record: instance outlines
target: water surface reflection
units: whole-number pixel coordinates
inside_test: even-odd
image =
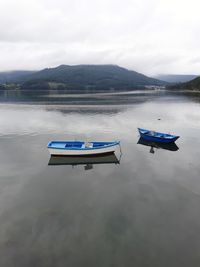
[[[150,149],[150,153],[155,153],[155,149],[162,149],[172,151],[176,151],[180,148],[173,142],[174,143],[160,143],[149,141],[146,140],[141,137],[140,137],[137,143],[141,145],[143,145],[151,147]]]
[[[0,266],[7,267],[18,266],[22,267],[33,266],[71,266],[99,266],[106,267],[137,266],[168,267],[199,266],[200,228],[200,184],[199,175],[200,141],[198,137],[200,133],[200,106],[196,103],[187,100],[177,102],[176,98],[166,103],[159,99],[141,104],[129,106],[125,109],[108,114],[99,108],[94,112],[84,113],[74,109],[64,113],[59,111],[58,107],[54,110],[46,110],[46,106],[32,106],[0,105],[0,225]],[[76,139],[83,140],[121,140],[123,155],[119,164],[95,164],[94,168],[84,172],[81,165],[74,168],[66,167],[65,162],[59,166],[48,166],[49,156],[46,146],[49,140],[58,139]],[[137,127],[144,127],[157,130],[178,132],[181,137],[176,144],[180,149],[173,153],[164,149],[158,149],[154,155],[147,153],[147,145],[137,145],[138,138]]]
[[[53,155],[50,157],[48,165],[69,165],[74,166],[81,165],[85,165],[85,170],[89,169],[89,166],[92,170],[94,164],[120,164],[121,154],[119,160],[114,153],[111,153],[106,155],[87,156],[55,156]]]

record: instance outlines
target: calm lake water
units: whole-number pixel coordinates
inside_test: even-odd
[[[23,98],[8,98],[2,94],[0,100],[0,256],[0,267],[6,267],[42,267],[46,266],[51,267],[124,267],[169,267],[200,266],[200,152],[200,107],[198,95],[184,96],[159,93],[131,93],[125,94],[93,95],[90,102],[87,96],[74,96],[59,95],[41,96],[29,102]],[[121,164],[106,163],[107,159],[100,159],[95,163],[72,166],[67,162],[59,162],[65,165],[48,165],[50,157],[46,147],[49,140],[121,140],[122,156],[118,150],[116,154]],[[139,138],[136,127],[144,127],[180,135],[176,151],[158,148],[153,148],[137,143]]]

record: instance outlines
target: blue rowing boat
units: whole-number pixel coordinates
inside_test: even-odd
[[[145,129],[139,128],[138,129],[139,133],[142,138],[148,141],[156,142],[161,143],[171,143],[176,141],[180,136],[172,135],[170,134],[157,132]]]
[[[51,155],[61,155],[66,156],[71,155],[69,156],[86,155],[93,155],[102,154],[113,153],[120,144],[120,142],[119,141],[107,142],[94,142],[74,141],[52,141],[48,143],[47,147]]]

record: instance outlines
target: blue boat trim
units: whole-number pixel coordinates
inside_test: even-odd
[[[92,142],[74,141],[52,141],[48,143],[47,148],[63,150],[94,150],[106,148],[118,145],[120,144],[120,141],[110,142]],[[81,147],[86,143],[92,144],[95,146],[91,147]],[[53,145],[57,145],[58,146],[53,146]],[[63,144],[64,146],[64,147],[62,146]]]
[[[151,141],[163,143],[175,142],[180,136],[172,135],[170,134],[157,132],[145,129],[139,128],[138,129],[138,130],[140,134],[140,136],[144,139],[148,141]]]

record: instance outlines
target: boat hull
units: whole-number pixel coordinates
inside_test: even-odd
[[[156,142],[148,141],[144,139],[141,137],[140,137],[137,144],[138,144],[151,147],[158,149],[162,149],[171,151],[175,151],[179,150],[179,148],[174,142],[166,143]]]
[[[50,142],[48,146],[49,153],[52,155],[67,156],[77,156],[94,155],[107,154],[114,153],[119,145],[119,142],[113,142],[109,144],[104,146],[92,147],[81,148],[73,147],[68,148],[62,147],[52,147],[51,142]],[[65,143],[63,142],[56,142],[62,146]],[[95,142],[91,142],[91,144],[95,145]],[[82,143],[84,143],[83,141]]]
[[[140,135],[143,139],[151,142],[164,143],[172,143],[176,141],[179,137],[180,136],[170,135],[168,134],[155,132],[155,135],[148,134],[152,131],[150,131],[143,129],[138,128],[138,130],[140,134]],[[161,136],[163,137],[158,137]]]
[[[149,136],[143,134],[139,135],[144,139],[148,141],[156,142],[161,143],[170,143],[175,142],[178,138],[179,137],[174,137],[174,138],[169,140],[157,137]]]

